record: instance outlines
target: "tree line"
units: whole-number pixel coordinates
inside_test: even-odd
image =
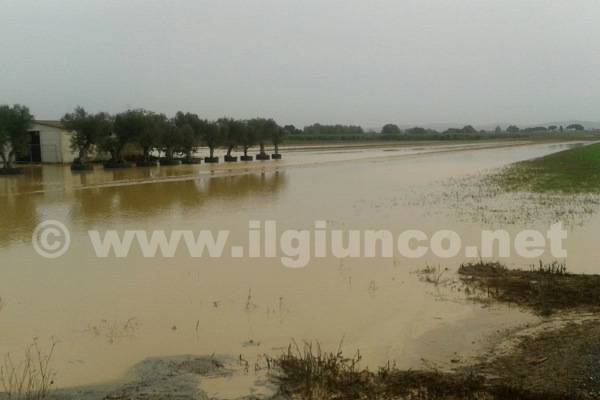
[[[504,130],[499,126],[492,132],[477,131],[471,124],[460,128],[451,128],[441,132],[421,127],[402,129],[396,124],[385,124],[379,132],[371,131],[367,132],[359,125],[325,125],[317,123],[300,129],[292,125],[279,126],[273,119],[259,118],[244,120],[224,117],[213,121],[201,118],[196,114],[180,111],[171,117],[143,109],[133,109],[112,115],[105,112],[89,113],[82,107],[76,107],[72,112],[65,114],[61,120],[65,128],[73,132],[71,148],[77,155],[73,169],[89,169],[92,154],[108,155],[107,167],[127,166],[129,161],[134,161],[139,165],[156,165],[159,159],[162,164],[196,163],[201,161],[195,157],[200,146],[208,147],[209,154],[203,161],[210,163],[218,162],[219,158],[215,156],[215,149],[222,148],[226,149],[225,161],[232,162],[238,159],[232,152],[238,149],[242,150],[241,161],[253,160],[248,154],[250,147],[259,146],[258,160],[280,158],[279,146],[285,137],[301,140],[330,140],[334,138],[342,140],[354,139],[358,140],[382,138],[390,140],[440,138],[455,139],[476,138],[483,135],[504,133],[513,136],[543,132],[583,131],[582,124],[570,124],[565,128],[556,125],[521,128],[513,124]],[[12,170],[15,159],[29,151],[30,137],[28,131],[35,120],[27,107],[20,105],[0,105],[0,154],[5,172]],[[266,154],[265,147],[268,143],[274,146],[274,154]]]
[[[110,157],[104,166],[111,167],[125,167],[132,158],[139,166],[156,165],[158,159],[165,165],[201,162],[194,156],[202,145],[208,147],[209,155],[204,161],[210,163],[219,162],[219,158],[215,156],[215,150],[219,148],[226,149],[225,161],[237,161],[237,157],[233,155],[233,151],[239,148],[244,152],[240,160],[251,161],[253,156],[248,155],[249,148],[259,146],[258,160],[275,159],[281,158],[279,147],[287,133],[286,129],[278,125],[272,118],[256,118],[245,120],[224,117],[214,121],[200,118],[197,114],[179,111],[172,117],[142,109],[131,109],[114,115],[105,112],[89,113],[82,107],[76,107],[73,111],[62,116],[61,122],[67,130],[72,131],[71,148],[77,155],[73,165],[75,169],[89,169],[92,154],[105,154]],[[28,131],[35,120],[27,107],[19,105],[9,106],[4,104],[0,109],[0,152],[5,170],[12,169],[16,158],[28,151],[30,137]],[[269,144],[273,144],[274,154],[267,154],[265,148]]]
[[[472,125],[466,125],[461,128],[450,128],[443,130],[439,130],[417,126],[401,129],[397,124],[391,123],[386,124],[379,130],[370,129],[366,131],[362,126],[352,125],[326,125],[318,123],[306,126],[302,129],[297,128],[293,125],[288,125],[284,127],[289,135],[289,139],[293,141],[346,140],[373,140],[380,139],[384,140],[423,139],[472,139],[482,136],[486,137],[493,134],[509,134],[508,136],[518,137],[523,134],[535,134],[547,132],[553,133],[569,131],[569,132],[586,130],[581,124],[574,123],[565,127],[556,125],[527,127],[521,128],[513,124],[504,129],[499,126],[492,130],[478,130]]]
[[[140,155],[137,161],[138,165],[151,165],[156,163],[157,155],[161,155],[161,163],[168,165],[182,162],[187,163],[200,162],[194,157],[200,146],[208,146],[209,156],[204,159],[208,164],[220,161],[215,155],[216,148],[226,148],[225,161],[237,161],[237,157],[233,156],[232,152],[239,147],[243,150],[242,160],[248,161],[253,158],[247,154],[250,148],[258,145],[260,149],[257,159],[270,159],[271,155],[266,153],[265,146],[271,143],[274,147],[273,158],[280,158],[279,147],[286,133],[273,119],[259,118],[244,120],[229,118],[221,118],[215,121],[200,118],[197,114],[180,111],[170,118],[163,114],[141,109],[129,110],[113,115],[103,112],[93,114],[86,112],[84,108],[78,107],[71,113],[67,113],[61,120],[66,129],[73,131],[72,149],[78,153],[77,163],[86,164],[93,148],[110,155],[110,164],[117,166],[125,162],[124,153],[127,148],[135,148]]]

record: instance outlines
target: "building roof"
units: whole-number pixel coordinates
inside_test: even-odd
[[[65,129],[65,128],[61,121],[57,120],[35,120],[34,123],[40,125],[46,126],[59,129]]]

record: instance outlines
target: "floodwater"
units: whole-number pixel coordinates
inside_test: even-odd
[[[70,387],[118,380],[135,364],[148,357],[190,354],[242,357],[252,368],[263,354],[278,355],[292,341],[317,341],[327,350],[361,351],[365,364],[373,367],[391,361],[402,367],[421,367],[423,360],[448,360],[456,352],[466,356],[484,345],[482,338],[501,329],[536,320],[525,312],[501,306],[484,309],[479,305],[441,296],[433,286],[420,281],[414,271],[427,265],[440,265],[454,269],[466,258],[439,259],[429,254],[419,259],[394,258],[314,259],[304,268],[285,268],[278,258],[192,258],[182,250],[172,258],[146,258],[136,249],[125,258],[97,258],[86,234],[90,230],[231,230],[231,242],[245,244],[249,220],[276,220],[279,229],[312,229],[316,220],[325,220],[331,229],[387,229],[395,233],[417,228],[431,234],[440,229],[453,229],[467,242],[477,239],[483,223],[461,219],[452,207],[436,204],[445,213],[431,213],[431,203],[414,201],[415,195],[448,179],[480,173],[518,161],[562,150],[573,144],[507,143],[314,150],[286,152],[282,161],[231,165],[162,167],[72,174],[67,166],[46,166],[29,169],[25,177],[0,178],[0,354],[11,353],[17,359],[34,337],[44,346],[53,338],[58,342],[54,360],[57,387]],[[597,265],[595,238],[600,230],[598,214],[591,214],[585,225],[572,228],[567,243],[570,270],[592,272]],[[43,259],[32,250],[31,236],[36,224],[48,219],[60,220],[71,230],[72,248],[59,259]],[[206,391],[239,395],[251,377],[234,382],[208,381]],[[535,226],[512,224],[509,231],[527,228],[548,229],[553,220],[538,220]],[[531,261],[510,258],[510,264],[524,266]]]

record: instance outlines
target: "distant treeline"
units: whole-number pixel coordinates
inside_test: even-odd
[[[461,128],[450,128],[443,131],[420,127],[414,127],[402,130],[397,124],[385,124],[380,131],[366,131],[362,127],[353,125],[328,125],[314,124],[300,129],[292,125],[283,127],[289,135],[287,140],[294,141],[328,141],[337,140],[342,141],[365,140],[472,140],[498,137],[507,138],[521,138],[529,136],[536,136],[545,135],[549,137],[558,136],[566,132],[571,135],[575,132],[584,133],[586,128],[579,124],[572,124],[565,127],[556,125],[520,128],[515,125],[511,125],[504,129],[499,126],[492,130],[478,130],[471,125],[467,125]]]

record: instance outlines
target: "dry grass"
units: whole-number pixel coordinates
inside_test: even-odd
[[[427,265],[425,268],[415,271],[421,281],[429,283],[438,286],[449,282],[449,278],[446,276],[449,270],[440,266],[435,267]]]
[[[41,400],[47,397],[54,382],[55,373],[51,367],[51,363],[54,352],[57,343],[53,340],[47,353],[41,349],[36,338],[33,343],[26,348],[22,362],[15,362],[9,353],[5,355],[0,365],[0,397],[9,400]]]
[[[307,343],[301,348],[294,343],[289,347],[287,352],[274,361],[274,365],[278,367],[279,371],[275,378],[283,395],[289,398],[306,400],[361,399],[451,400],[536,400],[581,399],[580,395],[529,391],[525,388],[499,383],[489,383],[484,376],[468,372],[444,373],[436,371],[423,371],[401,370],[392,365],[388,365],[375,372],[360,367],[361,358],[359,353],[351,357],[345,357],[340,349],[336,353],[322,351],[319,345]]]

